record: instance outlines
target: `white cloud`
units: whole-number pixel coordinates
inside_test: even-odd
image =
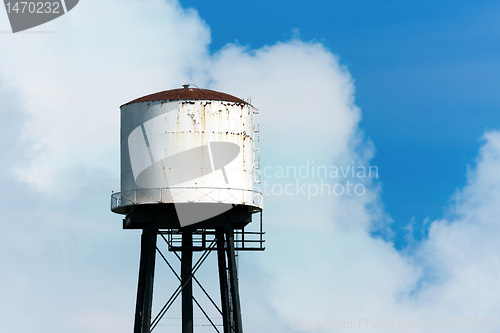
[[[484,134],[484,143],[480,151],[475,165],[469,170],[467,186],[456,194],[449,218],[437,221],[432,224],[429,233],[429,239],[423,244],[417,254],[434,279],[424,284],[420,299],[433,302],[447,316],[474,318],[498,318],[500,282],[500,245],[498,241],[500,234],[500,225],[498,221],[500,210],[498,203],[500,199],[500,178],[497,171],[500,165],[500,132],[495,131]]]
[[[248,98],[261,110],[261,141],[263,165],[299,166],[309,160],[319,165],[367,165],[374,151],[358,127],[361,113],[354,103],[355,91],[353,79],[334,54],[324,46],[295,39],[254,50],[230,44],[214,55],[209,55],[210,30],[195,11],[183,9],[176,1],[83,1],[69,14],[43,27],[56,33],[3,35],[0,57],[0,107],[2,123],[10,122],[15,125],[0,134],[3,141],[1,179],[5,182],[1,197],[8,210],[0,232],[7,237],[0,245],[0,257],[7,273],[0,278],[1,284],[11,286],[0,302],[0,313],[16,320],[1,319],[9,329],[19,331],[79,331],[107,332],[120,325],[122,330],[131,325],[134,304],[136,271],[139,250],[138,235],[121,231],[119,219],[107,210],[108,193],[118,184],[119,105],[142,95],[179,86],[186,81]],[[376,179],[359,180],[368,191],[362,196],[315,195],[309,200],[303,196],[267,196],[264,216],[267,229],[267,251],[261,255],[245,255],[240,262],[245,325],[259,329],[271,326],[275,332],[290,332],[293,320],[368,318],[375,321],[409,319],[427,321],[461,316],[493,318],[499,306],[499,217],[500,177],[500,133],[487,132],[475,166],[471,168],[467,186],[457,194],[452,214],[432,223],[428,237],[409,254],[396,251],[390,242],[370,235],[372,230],[385,227],[389,219],[384,215]],[[283,185],[295,179],[270,179],[269,182]],[[15,326],[24,315],[30,320]],[[13,171],[21,180],[10,177]]]
[[[319,43],[308,43],[297,40],[287,42],[265,47],[258,50],[251,50],[235,45],[229,45],[216,54],[210,68],[210,75],[213,86],[219,89],[229,89],[235,94],[241,97],[253,97],[253,102],[263,110],[261,116],[263,149],[274,152],[268,157],[276,156],[278,161],[283,159],[293,162],[311,158],[322,159],[327,158],[332,159],[337,158],[348,149],[357,128],[357,124],[360,119],[360,111],[354,104],[354,88],[353,81],[349,73],[339,62],[337,57]]]
[[[439,320],[441,332],[454,332],[456,328],[446,325],[456,318],[459,325],[485,325],[498,319],[500,280],[499,236],[500,232],[498,200],[500,193],[500,181],[497,171],[500,165],[500,132],[490,132],[484,135],[484,142],[475,165],[470,170],[466,187],[455,195],[456,200],[447,219],[434,221],[431,225],[428,238],[420,243],[409,255],[395,251],[390,243],[371,237],[366,229],[345,230],[335,225],[328,229],[322,226],[320,230],[309,226],[304,218],[302,227],[284,226],[271,227],[275,237],[268,236],[274,245],[267,254],[270,258],[267,269],[274,278],[275,291],[270,298],[281,316],[289,321],[291,327],[307,328],[311,324],[320,331],[329,331],[326,326],[319,325],[324,319],[345,320],[365,318],[374,322],[391,322],[395,325],[410,323],[417,325],[412,331],[429,332],[431,320]],[[294,210],[276,215],[275,219],[288,220],[294,218]],[[311,213],[306,203],[301,206]]]
[[[65,195],[70,183],[75,189],[80,186],[78,177],[74,177],[75,166],[90,165],[108,172],[116,168],[105,155],[117,156],[117,145],[119,137],[119,106],[138,96],[171,87],[190,79],[190,73],[206,54],[210,38],[210,31],[195,11],[182,9],[176,1],[114,2],[85,1],[65,16],[44,26],[46,30],[53,29],[55,33],[39,34],[22,34],[2,36],[2,52],[0,56],[0,79],[16,89],[22,103],[8,110],[13,113],[24,112],[28,115],[21,137],[26,144],[26,156],[15,167],[16,172],[24,181],[37,186],[39,190]]]

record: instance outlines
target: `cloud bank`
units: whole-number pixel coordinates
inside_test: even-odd
[[[360,129],[361,110],[355,105],[355,83],[336,55],[319,43],[292,39],[257,49],[231,44],[210,55],[210,29],[195,10],[182,8],[178,2],[153,0],[139,2],[129,1],[85,1],[69,14],[44,26],[55,33],[1,35],[3,50],[0,54],[0,120],[9,125],[2,133],[2,200],[7,210],[0,230],[5,237],[0,246],[0,256],[5,273],[0,280],[6,287],[0,306],[4,330],[48,332],[102,332],[130,330],[132,326],[139,245],[138,235],[120,230],[120,219],[108,211],[109,191],[118,190],[119,105],[142,95],[179,86],[186,81],[248,99],[260,109],[262,157],[263,166],[300,166],[308,161],[317,165],[369,165],[374,149]],[[350,179],[364,185],[365,193],[359,196],[320,194],[307,198],[301,191],[293,195],[270,195],[265,198],[265,220],[268,242],[266,252],[258,255],[241,254],[240,276],[245,328],[286,332],[297,330],[329,331],[336,320],[343,323],[339,331],[353,331],[346,326],[349,320],[371,320],[375,332],[379,323],[393,323],[392,331],[405,331],[426,332],[438,322],[440,332],[457,331],[446,320],[466,318],[466,325],[498,324],[500,278],[498,204],[500,193],[500,133],[486,132],[475,164],[470,169],[467,186],[455,194],[448,215],[431,223],[428,238],[401,253],[395,250],[389,238],[373,237],[373,230],[389,229],[390,219],[384,212],[377,178]],[[298,186],[293,177],[265,177],[269,184]],[[302,182],[313,183],[318,179],[305,177]],[[326,178],[327,186],[340,180]],[[2,17],[0,25],[7,27],[6,17]]]

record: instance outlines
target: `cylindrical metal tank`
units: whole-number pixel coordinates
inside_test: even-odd
[[[262,194],[254,190],[255,154],[256,144],[254,118],[255,108],[243,100],[227,94],[205,89],[192,88],[184,84],[184,88],[165,91],[139,98],[121,106],[121,192],[112,194],[112,211],[123,215],[142,205],[174,204],[180,219],[189,220],[188,224],[195,223],[217,215],[237,205],[247,206],[251,213],[262,210]]]

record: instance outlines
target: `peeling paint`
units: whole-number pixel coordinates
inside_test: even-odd
[[[229,202],[235,204],[256,205],[253,190],[254,178],[254,126],[253,121],[254,107],[244,102],[195,99],[196,100],[178,100],[170,101],[166,100],[131,103],[122,106],[122,138],[128,137],[128,133],[142,123],[147,124],[150,118],[155,115],[162,117],[161,125],[145,126],[147,135],[160,159],[175,155],[196,147],[200,147],[212,142],[226,142],[235,144],[240,147],[239,155],[232,161],[224,167],[230,186],[225,183],[222,173],[199,167],[198,173],[200,177],[177,185],[186,188],[194,189],[182,194],[168,195],[158,188],[140,189],[135,182],[130,167],[129,157],[128,153],[122,154],[122,191],[149,191],[156,193],[159,189],[162,194],[160,202],[168,203],[175,197],[177,201],[181,195],[183,202]],[[184,171],[178,168],[162,166],[162,174],[166,179]],[[151,115],[146,119],[142,112],[137,112],[142,105],[151,111]],[[135,199],[135,204],[146,203],[151,203],[151,196],[144,199]],[[205,155],[204,150],[200,150],[202,161],[211,157]],[[217,198],[206,194],[216,190]],[[122,152],[127,150],[126,143],[122,143]],[[158,184],[165,184],[165,180],[158,179]]]

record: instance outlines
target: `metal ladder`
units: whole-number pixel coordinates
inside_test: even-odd
[[[259,110],[252,106],[253,110],[253,133],[254,131],[253,140],[253,151],[254,155],[253,162],[253,168],[254,184],[261,184],[260,154],[260,131],[259,114]]]

